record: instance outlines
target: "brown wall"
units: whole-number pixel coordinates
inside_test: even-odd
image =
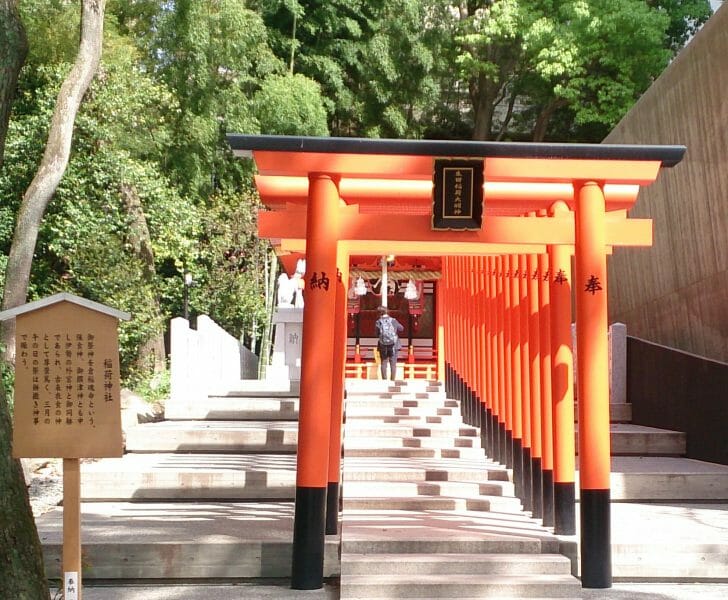
[[[725,428],[728,421],[728,404],[725,399],[725,392],[728,387],[728,364],[709,360],[627,336],[627,393],[632,405],[632,422],[636,424],[685,432],[687,436],[687,457],[728,465],[728,439]]]
[[[608,143],[683,144],[688,148],[685,160],[675,168],[664,170],[653,185],[642,190],[637,203],[629,216],[653,218],[654,246],[650,249],[616,249],[610,262],[609,283],[610,320],[625,322],[629,334],[728,363],[728,7],[718,10],[695,37],[604,141]]]

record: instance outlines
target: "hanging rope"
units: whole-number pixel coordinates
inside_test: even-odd
[[[394,271],[390,270],[388,273],[388,278],[395,281],[409,280],[424,281],[441,279],[441,271],[423,270],[414,270]],[[350,270],[350,278],[362,277],[364,279],[375,279],[381,277],[381,270],[366,270],[354,268]]]

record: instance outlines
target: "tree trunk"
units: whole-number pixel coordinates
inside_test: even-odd
[[[8,260],[2,309],[10,309],[26,302],[32,261],[39,229],[45,211],[68,164],[75,118],[82,100],[93,78],[99,63],[102,49],[104,12],[106,0],[82,0],[81,35],[78,56],[60,90],[51,122],[48,139],[39,169],[23,197],[19,211]],[[14,364],[15,350],[15,324],[13,320],[3,322],[2,339],[6,347],[6,358]]]
[[[474,127],[473,132],[473,140],[485,141],[490,139],[494,107],[493,103],[496,96],[491,93],[491,86],[487,80],[486,76],[481,74],[478,78],[470,82],[470,97],[473,110]]]
[[[0,378],[0,598],[11,598],[23,600],[46,600],[50,597],[44,570],[42,551],[28,498],[27,488],[20,461],[11,457],[12,426],[3,383]],[[7,129],[19,73],[28,51],[27,39],[17,8],[17,0],[0,0],[0,47],[3,51],[0,55],[0,167],[2,167]]]
[[[11,449],[12,427],[3,384],[0,379],[0,491],[0,571],[0,598],[23,600],[48,600],[50,595],[48,586],[45,576],[42,551],[31,509],[26,485],[20,461],[12,458]]]
[[[547,132],[549,123],[551,118],[558,108],[564,107],[567,103],[564,99],[554,99],[545,107],[541,111],[538,115],[534,127],[532,137],[532,142],[543,142]]]
[[[137,368],[146,373],[151,368],[155,373],[162,371],[165,367],[165,358],[164,335],[160,325],[162,321],[159,299],[154,292],[154,285],[156,273],[153,248],[145,214],[136,189],[132,184],[123,183],[121,187],[121,196],[124,208],[129,218],[129,229],[128,240],[135,255],[143,265],[143,278],[152,291],[152,315],[155,322],[155,333],[140,347],[137,358]]]
[[[10,114],[19,74],[27,54],[28,48],[27,40],[24,28],[18,12],[17,0],[0,0],[0,48],[4,49],[0,56],[0,167],[2,167],[4,154],[4,148]]]
[[[268,272],[268,282],[266,288],[266,319],[261,340],[261,347],[259,356],[258,375],[259,379],[265,379],[272,344],[273,330],[273,314],[275,309],[274,296],[275,282],[277,274],[277,259],[274,253],[270,251],[270,266]]]

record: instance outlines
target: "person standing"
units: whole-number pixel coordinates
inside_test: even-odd
[[[381,373],[382,379],[387,379],[387,364],[389,364],[391,373],[391,379],[395,381],[396,375],[396,368],[398,355],[401,345],[398,334],[404,330],[404,326],[388,314],[386,307],[379,307],[380,316],[375,323],[375,332],[378,338],[378,349],[381,360]]]

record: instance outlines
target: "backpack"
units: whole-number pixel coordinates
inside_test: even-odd
[[[394,321],[390,316],[386,316],[381,318],[380,319],[380,326],[379,341],[381,345],[388,346],[394,345],[397,340],[397,334]]]

